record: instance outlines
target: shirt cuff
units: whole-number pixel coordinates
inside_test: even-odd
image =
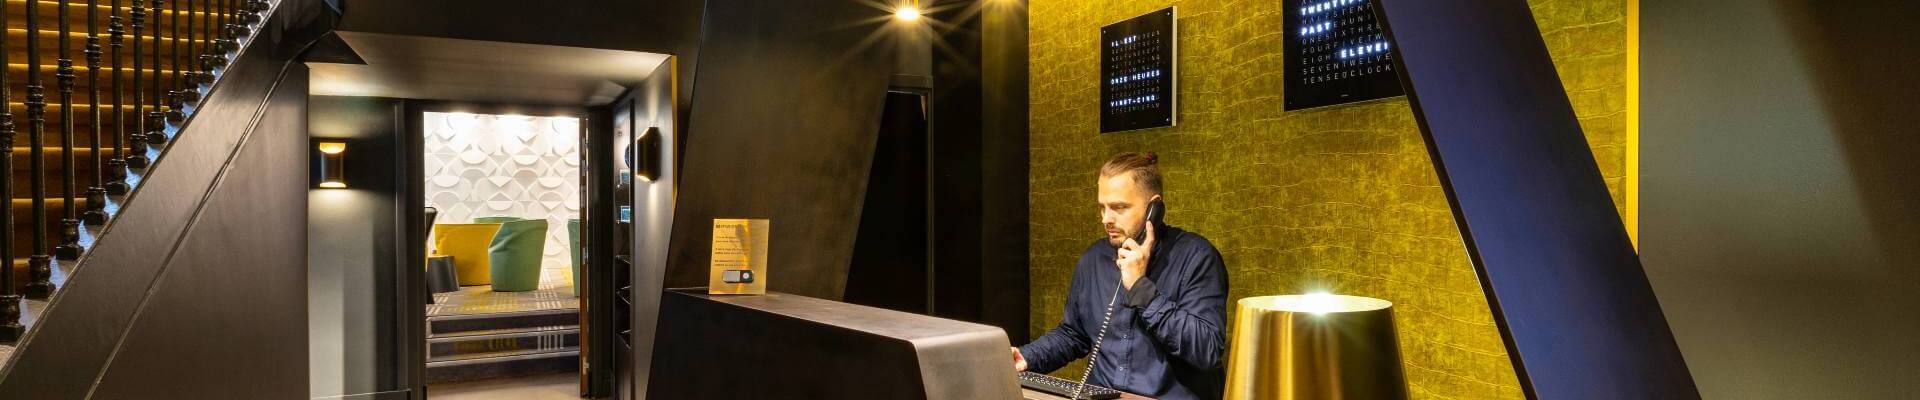
[[[1126,305],[1131,308],[1142,309],[1146,307],[1152,300],[1157,297],[1157,288],[1153,281],[1143,275],[1137,279],[1127,293]]]

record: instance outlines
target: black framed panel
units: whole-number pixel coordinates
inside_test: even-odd
[[[1391,42],[1375,18],[1373,4],[1367,0],[1285,0],[1284,34],[1288,37],[1284,51],[1284,109],[1288,111],[1386,98],[1403,95],[1392,57]]]
[[[1173,126],[1177,123],[1177,23],[1175,6],[1105,26],[1101,31],[1101,99],[1100,132],[1105,133]]]

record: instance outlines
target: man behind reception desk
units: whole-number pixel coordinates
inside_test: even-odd
[[[1012,349],[1015,370],[1053,371],[1097,348],[1088,383],[1165,400],[1220,398],[1223,388],[1224,308],[1228,285],[1225,265],[1220,253],[1204,238],[1148,217],[1150,208],[1158,207],[1164,213],[1161,178],[1154,154],[1123,153],[1112,158],[1099,170],[1098,199],[1107,238],[1095,241],[1079,258],[1069,288],[1062,323],[1030,344]]]

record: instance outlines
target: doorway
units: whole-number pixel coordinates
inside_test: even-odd
[[[458,397],[464,390],[516,384],[523,389],[554,391],[558,375],[573,375],[573,398],[591,392],[584,358],[587,320],[581,299],[586,282],[587,189],[595,172],[585,166],[584,145],[592,119],[588,109],[567,107],[543,108],[445,103],[424,103],[406,110],[409,136],[417,141],[418,166],[413,181],[418,183],[423,233],[418,242],[426,256],[422,313],[421,377],[429,393]]]
[[[562,378],[507,386],[545,385],[556,381],[571,382],[559,398],[612,396],[620,367],[615,327],[638,330],[640,318],[615,319],[651,310],[645,307],[615,308],[616,271],[659,267],[649,251],[665,232],[615,233],[670,220],[672,203],[652,200],[635,207],[634,223],[618,223],[617,190],[672,198],[671,163],[648,171],[668,171],[653,182],[614,187],[620,180],[612,143],[617,103],[656,105],[670,116],[676,104],[672,56],[656,53],[357,32],[336,31],[330,61],[311,60],[309,93],[323,102],[308,118],[316,138],[347,138],[348,188],[315,193],[310,211],[310,376],[313,397],[444,398],[448,376],[473,378],[496,372],[557,372]],[[459,288],[436,294],[428,286],[429,256],[451,256],[452,272],[439,277]],[[629,117],[632,126],[660,127],[667,155],[672,151],[672,121],[646,113],[647,120]],[[458,373],[450,371],[499,362],[547,363],[543,366]],[[618,266],[615,257],[643,244],[640,262]],[[441,232],[435,224],[455,224],[482,232]],[[508,260],[497,275],[492,267],[495,256]],[[659,279],[637,279],[624,285],[648,284]],[[489,236],[481,225],[497,225]]]

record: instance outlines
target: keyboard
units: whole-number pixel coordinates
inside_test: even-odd
[[[1080,385],[1076,382],[1052,376],[1031,372],[1021,372],[1019,376],[1022,387],[1048,393],[1065,398],[1071,398],[1076,390]],[[1091,399],[1096,400],[1115,399],[1120,397],[1121,391],[1089,384],[1080,393],[1080,399]]]

